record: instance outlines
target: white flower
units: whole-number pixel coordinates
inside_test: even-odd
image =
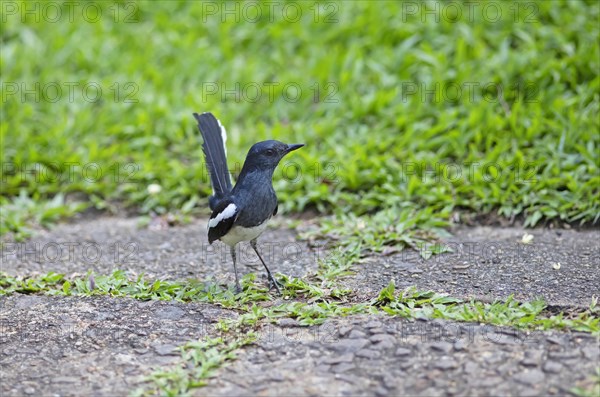
[[[530,234],[526,233],[522,236],[522,238],[521,242],[524,244],[530,244],[533,242],[534,236]]]
[[[150,184],[149,186],[148,184],[147,190],[150,195],[154,195],[160,193],[162,189],[161,185],[157,184]]]

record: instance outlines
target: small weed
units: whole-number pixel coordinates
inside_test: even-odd
[[[152,386],[148,389],[138,389],[132,394],[136,396],[160,395],[173,396],[186,395],[191,389],[205,386],[208,380],[215,375],[215,371],[230,361],[235,360],[236,356],[235,352],[242,347],[253,343],[256,339],[256,334],[248,333],[242,339],[228,340],[220,337],[216,338],[207,338],[199,341],[189,342],[180,347],[181,358],[174,366],[158,370],[151,374],[148,379]]]
[[[414,287],[408,288],[396,295],[394,283],[390,282],[372,303],[388,314],[409,318],[437,318],[465,322],[475,322],[495,325],[537,330],[560,329],[589,332],[596,335],[600,335],[600,319],[591,308],[573,318],[564,318],[563,314],[547,316],[543,314],[546,304],[541,298],[530,302],[519,302],[514,300],[512,296],[505,301],[500,301],[488,303],[472,300],[467,302],[459,299],[430,291],[417,291]]]
[[[50,200],[43,200],[38,197],[29,197],[26,190],[22,189],[19,195],[11,198],[0,196],[0,206],[2,209],[0,212],[0,235],[11,233],[15,241],[21,241],[31,236],[34,227],[49,227],[59,220],[67,218],[87,208],[89,205],[85,203],[67,202],[64,195],[60,193],[56,195]]]
[[[600,366],[596,370],[596,374],[592,375],[587,382],[589,385],[586,387],[575,387],[570,390],[573,394],[579,397],[596,397],[600,395]]]
[[[382,311],[388,314],[409,318],[438,318],[456,321],[473,322],[530,329],[560,329],[582,331],[596,334],[600,333],[600,321],[597,308],[593,303],[588,310],[568,318],[561,314],[548,316],[544,314],[545,302],[539,299],[528,302],[519,302],[510,297],[505,301],[486,303],[474,300],[466,301],[430,291],[418,291],[413,286],[397,293],[392,280],[372,301],[348,305],[338,300],[338,296],[346,297],[351,292],[340,288],[324,289],[304,280],[284,278],[284,297],[305,298],[306,302],[297,301],[284,303],[266,308],[260,303],[272,299],[265,289],[254,283],[254,274],[243,278],[244,291],[237,296],[227,289],[192,281],[185,283],[160,280],[148,281],[142,275],[130,280],[122,270],[116,270],[109,276],[94,275],[95,289],[90,289],[90,274],[86,277],[67,280],[64,275],[51,272],[43,276],[20,278],[0,273],[0,296],[15,293],[40,293],[63,296],[80,295],[105,295],[117,297],[128,297],[141,300],[174,300],[182,302],[208,302],[243,312],[238,321],[240,326],[257,327],[262,320],[272,321],[277,318],[286,317],[297,318],[301,325],[322,324],[327,318],[352,314]],[[235,328],[236,324],[223,322],[220,326],[225,330]]]
[[[394,206],[380,211],[372,215],[359,216],[352,213],[341,213],[323,220],[317,228],[306,232],[300,237],[309,241],[318,238],[324,238],[334,242],[339,246],[348,249],[359,257],[360,249],[380,253],[391,247],[399,251],[407,247],[417,250],[423,257],[428,258],[433,254],[445,252],[443,245],[435,244],[440,238],[449,235],[443,228],[449,226],[449,222],[442,216],[431,209],[415,210],[411,206],[401,207]],[[335,277],[335,273],[330,276]]]

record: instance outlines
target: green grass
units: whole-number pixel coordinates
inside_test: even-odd
[[[553,316],[543,312],[547,305],[540,299],[530,302],[519,302],[510,297],[505,301],[486,303],[474,300],[468,301],[429,291],[417,291],[413,286],[396,293],[393,281],[374,298],[354,303],[351,291],[342,289],[334,282],[324,280],[323,270],[306,280],[289,279],[283,275],[283,303],[263,305],[274,299],[265,288],[256,284],[252,273],[242,279],[243,292],[238,295],[211,282],[202,283],[193,280],[185,281],[149,280],[140,275],[133,280],[120,269],[109,275],[97,275],[68,279],[63,274],[51,273],[34,277],[12,277],[0,272],[0,296],[16,293],[38,293],[57,296],[101,296],[124,297],[142,300],[158,300],[188,302],[204,302],[213,303],[225,308],[237,310],[242,314],[235,320],[222,321],[220,327],[225,331],[240,327],[256,327],[283,317],[297,318],[299,324],[305,326],[322,324],[327,318],[359,314],[385,314],[415,319],[422,318],[438,318],[457,321],[474,322],[536,330],[557,329],[574,330],[600,334],[599,308],[594,300],[589,309],[576,315],[566,316],[562,313]]]
[[[456,210],[524,219],[528,226],[553,220],[591,224],[600,219],[599,49],[599,5],[596,1],[503,2],[499,21],[485,20],[480,8],[452,23],[445,17],[410,15],[399,1],[353,2],[322,3],[316,23],[313,2],[299,2],[303,16],[297,23],[285,19],[278,8],[271,16],[267,6],[258,22],[203,15],[202,2],[98,2],[103,16],[96,22],[87,22],[76,8],[74,21],[34,21],[34,16],[2,15],[0,74],[3,92],[0,120],[2,171],[2,206],[22,215],[2,213],[1,232],[27,237],[27,225],[39,223],[39,211],[25,204],[23,196],[43,207],[63,193],[62,217],[82,208],[69,206],[75,201],[110,211],[116,204],[128,206],[141,214],[162,213],[189,214],[204,208],[210,189],[201,154],[199,135],[190,113],[212,110],[228,128],[230,167],[237,171],[251,143],[268,138],[308,144],[290,156],[274,177],[282,211],[302,211],[310,207],[324,213],[338,212],[358,216],[393,209],[437,214],[435,227],[444,226]],[[216,95],[205,94],[215,81],[229,90],[257,83],[263,96],[254,102],[250,90],[237,99],[220,88]],[[294,83],[303,90],[297,101],[286,100],[281,88]],[[103,90],[99,100],[91,100],[96,91],[82,92],[82,86],[92,83]],[[411,228],[429,231],[432,226],[421,216]],[[29,93],[22,99],[22,88],[35,90],[35,83],[40,85],[39,99]],[[163,187],[157,194],[146,189],[152,183]],[[277,83],[271,99],[265,83]],[[71,101],[67,84],[78,83]],[[53,83],[63,91],[56,101]],[[504,87],[502,98],[495,94],[498,85]],[[331,10],[337,22],[324,19]],[[463,87],[460,96],[452,87]]]

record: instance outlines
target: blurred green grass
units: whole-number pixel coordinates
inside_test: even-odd
[[[137,2],[96,2],[102,16],[74,7],[73,21],[65,14],[54,23],[50,10],[36,22],[36,12],[24,16],[2,7],[0,78],[3,90],[0,127],[2,142],[2,208],[26,212],[21,216],[2,214],[0,233],[20,232],[37,208],[53,208],[51,218],[81,210],[70,202],[83,201],[98,208],[111,208],[113,203],[123,204],[140,213],[187,213],[204,207],[210,188],[201,154],[199,136],[191,112],[213,111],[229,130],[228,152],[233,169],[238,169],[251,143],[265,139],[307,143],[306,147],[290,156],[275,175],[281,210],[365,214],[391,208],[428,212],[447,222],[456,210],[524,219],[529,227],[545,219],[594,224],[600,216],[599,177],[599,2],[592,1],[492,2],[502,14],[478,6],[469,11],[463,2],[455,9],[438,2],[293,2],[295,9],[262,6],[260,19],[246,3],[141,1]],[[147,190],[150,183],[162,186],[158,193]],[[40,204],[18,206],[28,200]],[[22,10],[25,3],[10,2]],[[262,97],[254,101],[258,86]],[[236,83],[242,91],[236,99]]]

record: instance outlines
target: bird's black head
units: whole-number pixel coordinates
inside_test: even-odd
[[[282,142],[274,140],[268,140],[266,141],[258,142],[252,146],[248,153],[244,167],[248,166],[253,168],[262,169],[269,169],[274,170],[283,157],[290,152],[301,148],[305,144],[286,144]]]

